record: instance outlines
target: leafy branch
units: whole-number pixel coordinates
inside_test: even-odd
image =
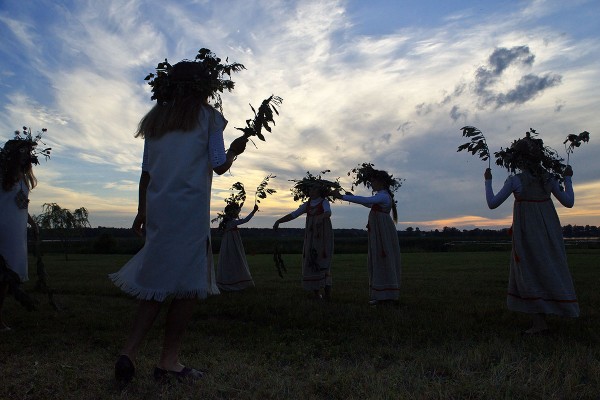
[[[590,133],[588,131],[584,131],[577,135],[575,134],[569,134],[563,143],[565,145],[565,149],[567,154],[567,165],[569,165],[569,156],[573,151],[575,147],[579,147],[584,142],[589,142],[589,137]]]
[[[269,122],[275,125],[274,114],[280,115],[276,107],[282,104],[283,98],[273,95],[272,95],[263,101],[257,112],[254,107],[250,104],[250,106],[254,114],[254,119],[246,119],[246,127],[242,128],[236,128],[244,133],[243,137],[248,138],[252,136],[257,136],[260,140],[265,141],[265,137],[261,132],[263,128],[269,132],[273,129],[269,126]]]
[[[466,126],[461,128],[462,132],[462,136],[470,138],[470,141],[459,146],[457,152],[464,150],[470,151],[473,155],[477,154],[483,161],[488,161],[488,168],[491,168],[490,152],[485,138],[482,132],[478,128],[471,126]]]
[[[283,279],[283,272],[287,272],[284,262],[282,258],[280,247],[278,242],[276,242],[273,255],[273,259],[279,276]]]
[[[265,199],[268,195],[276,193],[276,190],[271,188],[267,188],[270,179],[274,178],[277,176],[270,174],[263,179],[256,189],[255,196],[255,204],[260,203],[260,199]]]

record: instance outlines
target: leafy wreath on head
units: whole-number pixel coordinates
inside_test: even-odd
[[[29,149],[29,158],[32,165],[39,165],[39,156],[43,156],[47,161],[50,157],[51,149],[52,148],[48,147],[37,149],[38,143],[46,144],[42,140],[42,135],[48,130],[44,128],[34,136],[30,128],[24,126],[21,131],[15,130],[13,139],[7,141],[0,150],[0,173],[4,188],[12,186],[16,181],[10,181],[14,178],[15,170],[15,163],[12,162],[13,157],[21,157],[18,153],[18,149],[25,147]]]
[[[322,175],[332,171],[329,170],[324,170],[315,176],[307,170],[306,175],[303,179],[297,180],[289,180],[296,183],[294,185],[290,190],[293,196],[294,201],[300,201],[304,202],[308,200],[310,196],[308,195],[312,187],[318,187],[321,193],[321,197],[325,198],[330,202],[335,202],[336,199],[330,194],[331,192],[343,190],[339,182],[339,178],[337,178],[333,181],[323,179]]]
[[[362,163],[348,172],[348,176],[353,175],[353,180],[351,190],[360,185],[363,185],[368,188],[371,188],[371,183],[372,179],[379,179],[388,187],[391,192],[397,191],[402,185],[404,179],[395,178],[390,174],[385,171],[373,169],[374,164],[370,163]]]
[[[544,180],[551,176],[557,180],[562,190],[566,165],[563,163],[564,159],[558,155],[557,151],[548,146],[545,146],[542,139],[537,137],[539,134],[534,128],[529,129],[523,138],[513,141],[510,147],[503,148],[499,151],[494,153],[496,160],[496,165],[506,168],[510,173],[515,174],[517,170],[524,171],[529,171],[537,178]]]
[[[219,221],[219,230],[225,230],[226,225],[229,221],[234,220],[236,216],[241,210],[245,202],[246,198],[246,192],[244,186],[244,184],[240,182],[237,182],[232,185],[230,189],[231,193],[230,193],[229,197],[224,200],[226,204],[224,211],[217,214],[217,217],[211,220],[212,223]]]
[[[39,156],[44,156],[46,160],[50,158],[51,148],[47,147],[42,149],[37,149],[38,143],[46,144],[41,140],[43,134],[47,132],[47,128],[44,128],[34,136],[30,128],[23,126],[22,131],[16,130],[14,132],[14,138],[6,142],[5,146],[0,149],[0,160],[3,166],[9,161],[10,161],[12,156],[8,150],[6,145],[10,143],[17,146],[17,147],[26,146],[30,148],[30,159],[32,164],[39,165]]]
[[[158,104],[166,105],[177,96],[184,96],[190,94],[197,93],[215,101],[213,106],[222,112],[222,102],[220,94],[226,90],[230,92],[234,87],[233,81],[224,77],[226,74],[230,79],[232,72],[238,72],[246,68],[244,65],[239,63],[235,63],[228,64],[228,58],[223,65],[220,59],[210,50],[206,48],[201,48],[193,61],[191,60],[183,60],[181,61],[196,62],[202,64],[203,67],[201,72],[195,74],[186,80],[174,79],[171,75],[173,67],[167,60],[158,64],[156,68],[156,73],[151,73],[147,75],[145,79],[152,88],[151,100],[157,100]]]

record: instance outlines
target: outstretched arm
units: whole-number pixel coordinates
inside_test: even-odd
[[[241,219],[234,220],[227,223],[227,228],[230,229],[237,226],[244,224],[251,220],[252,218],[258,210],[258,205],[255,205],[254,208],[245,218]]]
[[[385,207],[389,207],[391,204],[391,197],[383,190],[378,192],[373,196],[367,197],[361,196],[357,196],[349,194],[341,196],[341,200],[347,201],[365,206],[370,207],[375,204],[379,204]]]
[[[273,226],[273,229],[278,229],[279,224],[282,223],[288,222],[293,220],[297,217],[294,217],[291,213],[282,217],[275,222]]]

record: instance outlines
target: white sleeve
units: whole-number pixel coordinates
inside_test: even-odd
[[[324,212],[328,212],[331,213],[331,209],[329,201],[326,199],[324,199],[322,203]]]
[[[246,223],[251,220],[254,215],[254,213],[250,212],[245,218],[232,221],[230,222],[235,222],[235,225],[233,226],[238,226]]]
[[[226,155],[224,145],[223,132],[228,121],[216,110],[210,110],[214,113],[209,118],[209,149],[210,161],[213,168],[224,164],[226,160]]]
[[[485,181],[486,200],[489,208],[494,209],[501,205],[513,192],[513,191],[517,191],[515,185],[518,183],[514,181],[518,179],[519,188],[520,190],[520,180],[515,176],[509,176],[506,180],[501,190],[494,196],[492,185],[492,179],[486,180]]]
[[[307,202],[305,202],[296,210],[289,214],[294,218],[296,218],[306,212],[307,206]]]
[[[553,180],[552,185],[552,193],[558,200],[562,205],[568,208],[572,208],[575,200],[571,177],[569,176],[565,176],[565,191],[561,191],[557,180]]]
[[[141,165],[142,171],[148,172],[149,170],[148,159],[148,155],[146,141],[145,139],[144,141],[143,155],[142,162],[142,167]]]
[[[374,196],[368,197],[359,196],[351,195],[343,195],[342,200],[363,205],[369,207],[375,204],[379,204],[385,207],[391,207],[391,200],[389,195],[384,191],[378,191]]]

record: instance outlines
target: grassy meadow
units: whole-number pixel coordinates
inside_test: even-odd
[[[505,301],[509,252],[403,253],[403,279],[400,308],[367,306],[366,254],[341,254],[334,257],[332,302],[313,301],[300,287],[300,255],[283,255],[289,272],[280,279],[269,254],[247,256],[257,288],[237,293],[224,293],[199,303],[182,349],[182,363],[208,371],[204,379],[193,385],[158,386],[150,376],[157,359],[164,318],[162,313],[141,349],[135,379],[122,393],[113,385],[113,365],[126,336],[136,303],[118,290],[105,276],[123,265],[132,256],[73,254],[67,263],[61,253],[44,256],[50,286],[56,289],[55,299],[64,309],[57,313],[42,294],[33,294],[40,301],[38,311],[26,312],[12,299],[6,300],[5,317],[14,330],[0,334],[0,399],[573,399],[600,399],[600,261],[600,250],[570,250],[569,260],[581,307],[580,319],[549,318],[550,335],[523,338],[519,332],[528,327],[528,317],[507,311]],[[32,292],[36,280],[33,267],[25,290]]]

